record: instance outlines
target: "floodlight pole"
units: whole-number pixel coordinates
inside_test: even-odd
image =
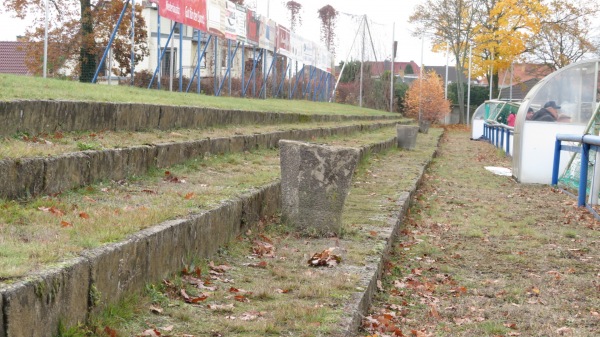
[[[365,42],[366,20],[366,15],[364,15],[363,18],[363,34],[362,41],[361,62],[360,75],[359,96],[359,106],[362,107],[363,105],[363,71],[364,67],[365,47]]]
[[[43,78],[47,78],[47,65],[48,45],[48,39],[49,19],[49,15],[48,11],[49,5],[49,0],[45,0],[45,23],[44,44],[44,52],[43,73]]]

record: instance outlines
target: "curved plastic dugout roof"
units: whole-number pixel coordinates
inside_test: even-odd
[[[557,133],[584,134],[589,127],[598,107],[599,68],[600,58],[576,63],[560,69],[545,77],[529,91],[519,109],[516,121],[514,135],[513,175],[521,182],[549,183],[547,170],[551,172],[554,143]],[[525,115],[530,106],[536,112],[542,108],[548,101],[554,101],[560,108],[557,121],[544,121],[528,120]],[[540,161],[532,164],[531,160]],[[535,155],[530,155],[533,150]]]

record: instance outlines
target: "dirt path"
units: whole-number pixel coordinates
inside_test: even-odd
[[[485,170],[485,166],[511,167],[510,160],[488,143],[470,141],[467,131],[454,130],[447,133],[443,139],[440,154],[431,167],[407,219],[405,229],[387,266],[382,288],[370,316],[365,319],[365,329],[361,336],[600,336],[600,226],[585,209],[576,209],[576,199],[546,186],[517,184],[512,178],[497,176]]]

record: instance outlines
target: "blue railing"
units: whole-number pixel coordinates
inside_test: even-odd
[[[507,156],[511,156],[511,148],[510,144],[511,136],[514,136],[514,128],[506,125],[489,121],[484,122],[484,130],[483,135],[486,140],[495,146],[504,150]]]
[[[580,152],[581,157],[578,192],[577,198],[579,207],[586,206],[589,211],[597,218],[600,219],[600,217],[596,211],[590,206],[586,204],[588,180],[589,154],[591,149],[598,151],[600,148],[600,136],[586,135],[558,134],[556,137],[552,176],[552,185],[556,186],[558,183],[561,151]],[[580,143],[582,146],[562,145],[563,140],[564,141]]]

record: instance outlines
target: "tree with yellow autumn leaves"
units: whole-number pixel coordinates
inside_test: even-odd
[[[435,71],[430,71],[423,76],[412,83],[406,94],[405,99],[406,108],[405,115],[408,117],[414,118],[420,121],[428,121],[434,123],[447,116],[450,112],[450,101],[444,98],[444,89],[442,81]]]

